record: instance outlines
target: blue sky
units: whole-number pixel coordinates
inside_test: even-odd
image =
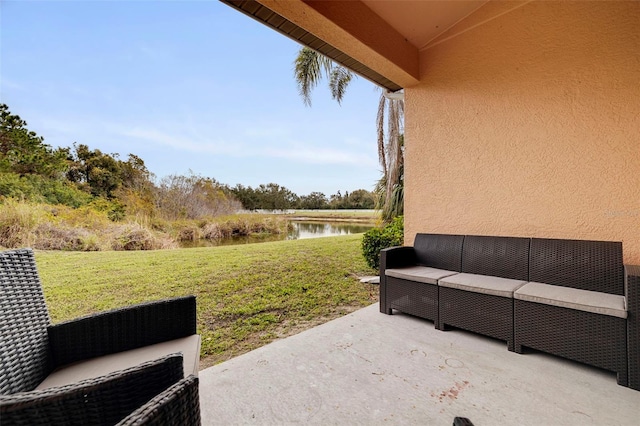
[[[186,174],[190,171],[233,186],[239,183],[249,187],[274,182],[302,196],[316,190],[328,195],[362,188],[370,191],[380,176],[375,135],[375,116],[380,93],[371,82],[360,77],[353,81],[341,106],[331,99],[324,81],[314,92],[312,108],[303,105],[293,78],[293,62],[300,45],[220,2],[209,1],[0,1],[0,102],[5,103],[51,146],[71,146],[75,141],[108,153],[137,154],[158,178],[171,174]]]

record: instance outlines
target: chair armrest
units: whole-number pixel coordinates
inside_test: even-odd
[[[627,310],[631,313],[640,314],[640,265],[624,265],[625,273],[625,294],[627,301]]]
[[[48,327],[49,340],[55,365],[60,366],[77,361],[124,351],[189,336],[196,333],[196,302],[195,295],[135,305],[95,314]]]
[[[182,379],[183,375],[183,362],[181,354],[172,354],[160,359],[143,363],[138,366],[99,377],[64,386],[0,396],[0,417],[3,426],[20,425],[53,425],[57,424],[76,425],[106,426],[115,424]]]
[[[379,275],[380,282],[379,289],[380,311],[386,314],[391,314],[391,309],[388,307],[386,294],[387,284],[387,280],[385,270],[388,269],[414,265],[416,264],[416,255],[413,247],[409,246],[399,246],[382,249],[380,252]]]
[[[201,423],[198,386],[199,380],[195,375],[190,375],[169,388],[162,393],[158,395],[117,424],[117,426],[150,425],[166,425],[199,426]]]
[[[625,293],[627,304],[627,348],[629,380],[629,387],[633,389],[640,390],[640,266],[636,265],[625,265]]]
[[[413,247],[409,246],[400,246],[396,247],[391,247],[380,250],[380,274],[383,275],[384,270],[388,269],[404,267],[414,265],[416,264],[416,255]]]

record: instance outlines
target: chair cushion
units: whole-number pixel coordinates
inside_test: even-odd
[[[56,386],[61,386],[87,379],[99,377],[116,371],[136,366],[142,363],[160,358],[172,353],[182,353],[184,362],[184,375],[197,374],[199,368],[200,340],[199,334],[131,350],[107,355],[73,363],[60,367],[53,371],[35,390],[40,390]]]
[[[517,280],[491,276],[465,273],[449,276],[438,281],[438,285],[444,287],[502,297],[513,298],[514,291],[526,284],[526,281]]]
[[[25,392],[20,392],[10,395],[0,395],[0,424],[5,425],[75,425],[112,426],[176,384],[183,380],[183,357],[177,353],[130,368],[63,386]]]
[[[541,283],[530,282],[525,285],[516,291],[514,295],[516,299],[573,309],[622,318],[627,318],[626,303],[626,299],[624,296],[560,286]]]
[[[392,269],[385,269],[385,275],[388,276],[413,281],[436,285],[439,279],[452,275],[457,274],[457,272],[422,266],[413,266],[409,267]]]

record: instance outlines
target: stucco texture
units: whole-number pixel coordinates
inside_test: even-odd
[[[412,244],[416,232],[431,232],[623,241],[625,263],[640,264],[640,24],[640,2],[533,2],[458,33],[422,51],[420,55],[420,84],[405,89],[405,163],[405,243]]]

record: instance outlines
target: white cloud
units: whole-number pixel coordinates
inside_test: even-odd
[[[206,140],[202,137],[177,136],[154,129],[138,127],[121,132],[123,136],[144,140],[152,143],[190,152],[223,155],[239,158],[255,157],[284,159],[309,164],[345,165],[354,165],[371,167],[376,165],[375,159],[360,153],[332,148],[312,146],[312,144],[294,143],[280,140],[276,142],[258,137],[261,141],[225,140],[218,140],[214,141]],[[273,133],[268,130],[263,132],[255,128],[250,134],[260,136]]]

